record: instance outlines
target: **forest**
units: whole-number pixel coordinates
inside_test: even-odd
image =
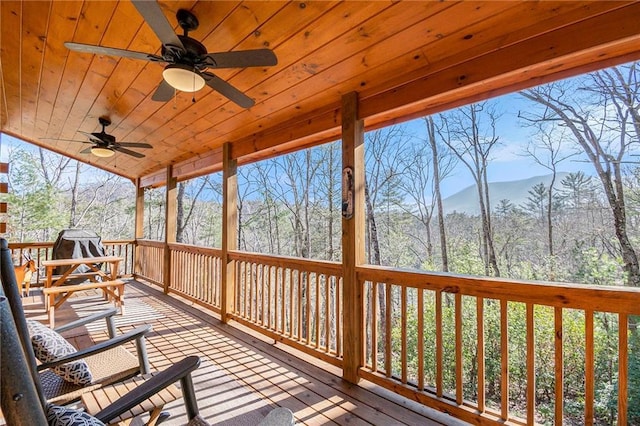
[[[598,285],[640,286],[640,267],[637,250],[640,236],[640,100],[639,63],[631,63],[511,94],[508,99],[493,99],[370,132],[365,135],[365,165],[366,256],[368,264],[450,273]],[[335,261],[341,260],[341,142],[335,142],[240,167],[238,205],[239,220],[238,245],[244,251]],[[10,162],[9,241],[52,241],[60,229],[73,227],[90,228],[109,240],[133,238],[135,188],[131,182],[48,152],[18,143],[2,147]],[[177,241],[189,244],[219,247],[221,238],[221,175],[217,173],[178,183]],[[596,375],[602,388],[596,389],[597,424],[616,423],[616,361],[610,355],[617,345],[617,323],[605,313],[597,317]],[[565,360],[566,414],[572,424],[581,424],[584,394],[584,320],[580,312],[564,317],[566,353],[575,356]],[[527,189],[525,202],[515,203],[507,195],[497,194],[490,176],[506,146],[513,150],[535,170],[544,170],[545,179]],[[634,317],[630,323],[629,397],[630,421],[640,425],[640,341]],[[148,190],[145,195],[145,238],[163,240],[165,192],[162,188]],[[446,182],[463,176],[473,188],[478,205],[476,211],[447,211]],[[537,386],[537,421],[553,423],[553,379],[540,370]],[[517,408],[524,403],[525,356],[512,360],[514,373],[511,403]],[[500,402],[493,385],[500,380],[499,364],[493,371],[490,366],[500,347],[486,348],[488,399]],[[510,335],[516,349],[524,334],[521,307],[514,304]],[[553,329],[553,312],[542,309],[536,313],[540,327]],[[537,359],[553,359],[553,342],[538,344]],[[465,370],[473,370],[474,348],[466,348]],[[465,398],[474,399],[473,383],[466,383]],[[416,339],[415,319],[409,320],[410,337]],[[500,333],[487,324],[489,337]],[[518,127],[517,140],[508,130]]]

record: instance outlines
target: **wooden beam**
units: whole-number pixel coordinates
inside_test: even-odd
[[[154,173],[144,176],[140,177],[140,187],[145,188],[152,187],[156,188],[165,185],[167,177],[165,170],[161,170]]]
[[[233,142],[231,150],[232,158],[237,159],[240,165],[251,162],[281,155],[301,149],[305,147],[314,146],[340,138],[340,123],[339,119],[340,105],[335,103],[327,108],[298,117],[259,133],[254,134],[249,137]]]
[[[165,195],[166,199],[165,206],[165,241],[164,252],[163,277],[164,293],[168,294],[171,283],[171,252],[169,244],[176,242],[177,214],[177,181],[172,175],[172,168],[170,165],[166,170],[166,182],[167,182]]]
[[[364,122],[358,119],[358,95],[354,91],[342,97],[342,151],[343,173],[343,208],[342,231],[343,263],[344,314],[344,359],[343,378],[352,383],[359,383],[359,369],[364,363],[363,317],[364,313],[363,288],[357,278],[356,267],[364,262],[364,221],[365,217],[364,208],[365,175],[364,166]],[[345,215],[345,203],[352,203],[352,214]],[[352,179],[344,175],[349,168]]]
[[[218,148],[204,154],[198,155],[188,160],[178,163],[173,166],[173,177],[180,181],[220,171],[222,170],[223,156],[222,148]]]
[[[361,94],[360,117],[365,119],[367,129],[378,128],[511,92],[634,60],[640,58],[640,21],[636,18],[640,13],[640,3],[634,3],[627,6],[511,45],[482,56],[456,63],[452,60],[448,67],[435,69],[427,67],[414,72],[415,78],[411,82],[394,87],[379,93]]]
[[[230,144],[226,143],[223,147],[223,198],[222,215],[223,219],[222,238],[221,271],[222,278],[221,299],[221,319],[225,324],[233,313],[233,309],[235,298],[235,261],[230,258],[229,252],[238,248],[237,235],[238,223],[237,200],[237,161],[231,158]]]

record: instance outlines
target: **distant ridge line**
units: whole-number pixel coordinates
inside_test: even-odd
[[[543,183],[547,188],[552,179],[552,174],[536,176],[530,178],[510,181],[505,181],[489,182],[489,198],[492,210],[496,207],[501,200],[506,199],[516,206],[526,203],[528,197],[530,196],[529,192],[536,184]],[[477,189],[475,185],[471,185],[461,190],[450,196],[443,199],[443,208],[445,214],[456,212],[472,215],[480,215]],[[559,188],[561,181],[571,173],[568,172],[558,172],[556,175],[555,189]]]

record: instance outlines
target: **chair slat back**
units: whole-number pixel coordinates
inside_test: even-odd
[[[6,239],[0,237],[0,278],[2,282],[2,289],[7,300],[19,341],[22,347],[31,376],[42,405],[44,407],[46,403],[40,380],[35,356],[30,339],[20,295],[20,291],[17,283],[10,251],[8,247],[8,243]]]
[[[0,327],[1,331],[0,348],[0,406],[7,425],[23,425],[44,426],[48,424],[44,413],[44,407],[33,380],[30,371],[15,325],[6,297],[0,295]]]

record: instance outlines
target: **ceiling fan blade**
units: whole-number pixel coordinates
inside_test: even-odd
[[[82,131],[78,130],[78,133],[80,133],[86,136],[86,137],[90,140],[84,143],[105,143],[101,139],[92,133]]]
[[[175,89],[170,85],[163,79],[156,90],[152,96],[152,100],[157,101],[165,102],[171,100],[175,93]]]
[[[138,11],[157,36],[164,46],[174,46],[178,47],[184,51],[185,49],[183,44],[176,34],[173,28],[163,13],[159,5],[156,1],[140,0],[132,0],[132,2]]]
[[[121,49],[98,46],[71,42],[65,42],[64,44],[68,49],[84,53],[108,55],[111,56],[117,56],[135,59],[151,61],[164,61],[161,57],[143,52],[139,52]]]
[[[229,83],[210,73],[204,72],[200,74],[204,77],[207,85],[217,91],[224,96],[241,107],[248,108],[255,104],[254,100],[250,98]]]
[[[118,142],[117,144],[118,146],[134,148],[153,148],[153,146],[147,143],[131,142]]]
[[[277,58],[273,51],[269,49],[258,49],[254,50],[250,50],[229,52],[211,53],[203,56],[204,62],[213,68],[239,68],[265,66],[273,66],[277,64]]]
[[[146,155],[127,149],[120,146],[115,146],[112,148],[119,152],[138,158],[144,158],[145,156]]]
[[[90,147],[85,149],[79,152],[82,154],[90,154],[91,152],[92,147]]]
[[[64,139],[58,138],[54,138],[42,137],[44,138],[39,138],[42,139],[50,140],[54,141],[73,142],[88,144],[92,144],[92,142],[84,140],[85,141],[80,140]]]

